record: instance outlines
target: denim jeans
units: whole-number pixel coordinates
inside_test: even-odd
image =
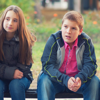
[[[43,73],[41,76],[39,76],[37,87],[38,100],[55,100],[55,95],[56,93],[65,92],[71,92],[69,93],[73,92],[71,91],[66,87],[65,86],[60,84],[57,82],[52,81],[49,77],[49,76]],[[99,80],[97,76],[93,76],[91,80],[83,84],[77,92],[77,93],[82,94],[83,94],[84,100],[99,100]]]
[[[5,91],[9,91],[11,96],[12,100],[25,100],[25,91],[29,88],[30,84],[30,82],[27,78],[23,77],[22,79],[14,79],[10,81],[8,80],[1,80],[0,78],[0,100],[3,100],[4,93]]]

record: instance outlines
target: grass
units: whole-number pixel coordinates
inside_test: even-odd
[[[99,72],[100,70],[100,48],[99,44],[94,44],[96,56],[98,68],[97,68]]]
[[[32,54],[34,62],[34,63],[32,67],[33,74],[34,78],[38,78],[36,77],[38,76],[41,69],[42,69],[41,58],[43,52],[46,42],[36,42],[33,48]],[[97,60],[98,70],[100,70],[100,48],[99,44],[94,43],[96,44],[94,44],[96,56]]]
[[[34,63],[32,67],[33,75],[35,79],[39,74],[40,71],[42,67],[41,61],[41,57],[44,49],[45,43],[46,42],[36,42],[33,48],[32,53],[33,58],[34,62]]]

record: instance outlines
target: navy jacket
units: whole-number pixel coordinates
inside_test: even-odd
[[[63,85],[67,86],[68,81],[70,77],[69,76],[65,74],[60,72],[59,69],[61,66],[64,60],[65,53],[64,42],[62,38],[62,34],[61,31],[59,31],[55,33],[50,36],[47,42],[41,59],[42,65],[42,69],[43,73],[44,73],[50,76],[51,80],[53,80],[62,84]],[[79,36],[78,37],[78,44],[77,44],[78,46],[76,52],[76,57],[78,70],[80,71],[79,73],[75,75],[75,78],[78,77],[81,79],[83,85],[83,83],[85,83],[95,75],[97,66],[96,63],[96,59],[95,54],[94,47],[91,40],[89,36],[84,33],[83,33]]]
[[[32,65],[33,64],[28,65],[24,65],[19,62],[19,37],[18,36],[14,36],[10,41],[8,41],[5,39],[3,43],[3,50],[5,58],[3,61],[0,61],[0,79],[3,79],[12,80],[14,75],[15,70],[17,69],[23,72],[25,78],[26,76],[32,83],[33,77],[33,76],[30,70],[30,69]]]

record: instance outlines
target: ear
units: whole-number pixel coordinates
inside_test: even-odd
[[[79,33],[80,36],[83,30],[82,28],[80,31],[80,35]]]

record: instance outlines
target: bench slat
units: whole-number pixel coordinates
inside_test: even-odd
[[[83,95],[82,94],[72,93],[59,93],[57,94],[56,94],[55,98],[83,98]],[[36,89],[28,89],[26,92],[26,98],[37,98],[37,94]],[[11,97],[9,93],[7,92],[5,92],[4,95],[5,98],[10,98]]]

